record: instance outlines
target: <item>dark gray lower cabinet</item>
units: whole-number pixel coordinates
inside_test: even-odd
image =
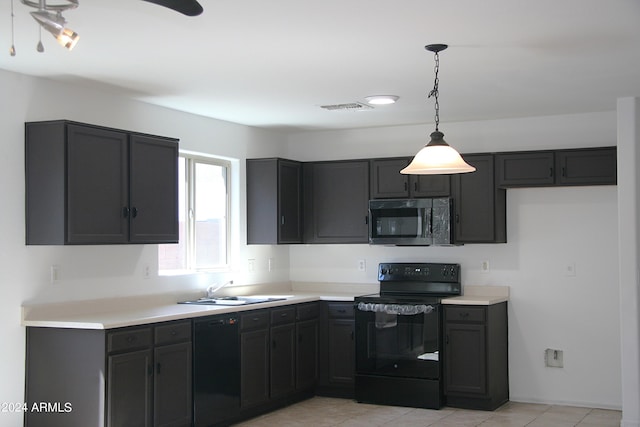
[[[472,409],[493,410],[506,402],[509,397],[508,368],[508,347],[507,302],[486,306],[468,306],[444,305],[446,354],[445,355],[445,386],[446,402],[448,406]]]
[[[320,357],[319,364],[320,374],[318,388],[318,395],[353,398],[355,381],[355,323],[353,302],[329,302],[323,304],[321,314]]]
[[[38,402],[60,402],[61,408],[70,407],[69,411],[25,412],[25,425],[31,427],[81,427],[92,426],[103,427],[190,426],[192,419],[192,402],[191,371],[192,361],[190,321],[176,321],[144,326],[109,330],[93,330],[27,327],[26,384],[26,401],[30,404]]]
[[[240,347],[241,401],[241,408],[245,409],[269,401],[269,310],[256,310],[240,315],[240,322]]]

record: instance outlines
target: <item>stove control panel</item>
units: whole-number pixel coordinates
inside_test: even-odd
[[[447,263],[380,263],[378,269],[378,279],[380,282],[395,281],[409,281],[432,282],[447,282],[456,283],[460,281],[460,265]]]

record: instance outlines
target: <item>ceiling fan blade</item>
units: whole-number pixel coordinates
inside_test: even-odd
[[[144,1],[166,7],[188,16],[195,16],[200,15],[203,11],[202,7],[197,0],[144,0]]]

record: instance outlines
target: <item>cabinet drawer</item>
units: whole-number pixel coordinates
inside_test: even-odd
[[[354,307],[352,303],[329,303],[328,306],[329,317],[334,318],[354,318]]]
[[[191,321],[181,321],[183,322],[170,323],[165,325],[157,326],[155,329],[155,344],[160,345],[178,342],[189,341],[191,338]]]
[[[114,332],[109,333],[107,337],[108,342],[107,347],[107,352],[126,351],[139,348],[150,347],[152,344],[152,332],[150,327],[147,328],[131,329]]]
[[[314,303],[302,304],[297,306],[297,315],[296,320],[301,321],[318,318],[319,314],[319,307],[318,303]]]
[[[277,325],[282,324],[291,323],[295,321],[295,317],[296,311],[295,307],[284,307],[286,308],[271,309],[271,325]]]
[[[263,329],[269,327],[269,311],[265,310],[258,311],[251,311],[245,314],[242,314],[240,318],[240,328],[242,331],[256,329]]]
[[[484,307],[445,307],[446,321],[451,322],[485,322],[485,315],[486,311]]]

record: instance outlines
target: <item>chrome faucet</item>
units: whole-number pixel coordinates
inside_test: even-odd
[[[206,293],[207,293],[206,297],[209,298],[214,298],[216,292],[228,285],[233,284],[233,280],[231,280],[221,285],[215,284],[208,287],[207,286]]]

